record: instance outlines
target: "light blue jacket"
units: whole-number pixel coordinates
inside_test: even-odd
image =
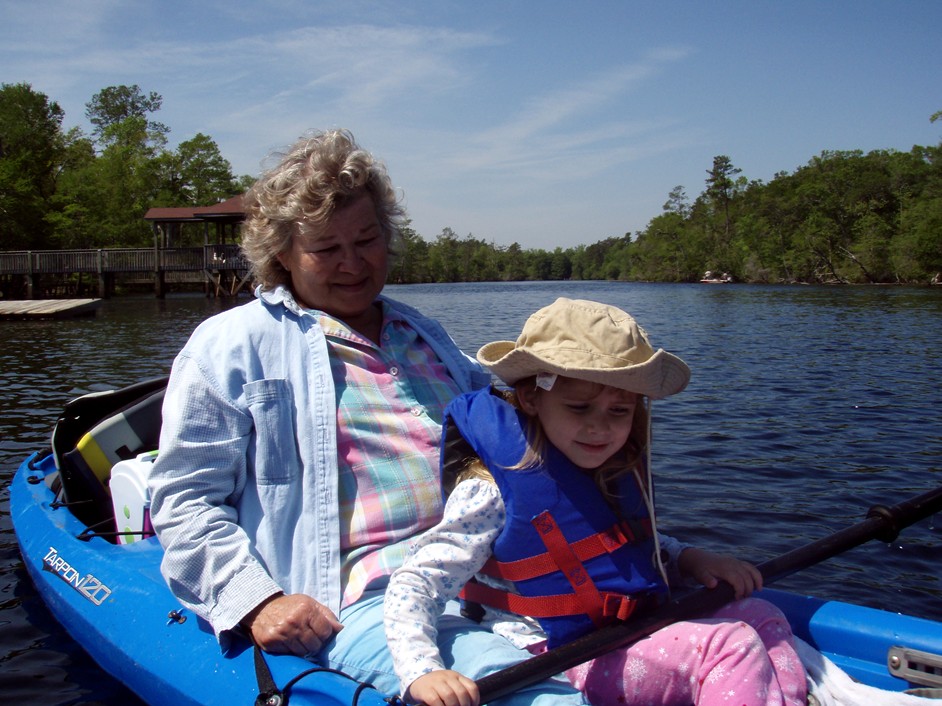
[[[309,594],[339,614],[341,596],[336,433],[336,402],[325,337],[313,314],[302,311],[286,288],[257,292],[258,300],[214,316],[200,325],[175,360],[164,404],[159,454],[150,478],[152,520],[165,551],[161,570],[176,596],[198,615],[210,621],[225,647],[227,632],[264,599],[280,591]],[[489,384],[491,376],[461,351],[438,323],[402,303],[382,298],[391,307],[403,315],[440,357],[463,392]]]

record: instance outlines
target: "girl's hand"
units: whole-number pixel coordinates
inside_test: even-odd
[[[477,685],[474,681],[453,670],[438,670],[423,675],[412,682],[407,693],[407,699],[411,702],[415,702],[431,706],[478,706],[480,697]]]
[[[746,598],[754,591],[762,589],[762,576],[756,567],[749,563],[728,555],[719,554],[696,548],[687,548],[680,555],[678,563],[682,575],[692,577],[707,588],[715,588],[722,579],[733,587],[736,599]]]

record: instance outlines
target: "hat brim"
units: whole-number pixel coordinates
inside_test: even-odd
[[[616,364],[609,367],[584,368],[558,365],[543,359],[526,350],[517,349],[513,341],[497,341],[485,345],[477,353],[477,360],[508,385],[541,372],[546,372],[610,386],[644,395],[652,399],[659,399],[678,393],[686,387],[690,379],[690,369],[680,358],[662,349],[657,350],[652,356],[642,363],[632,364]]]

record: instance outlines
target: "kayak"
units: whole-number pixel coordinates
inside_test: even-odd
[[[133,403],[90,423],[86,407],[81,415],[68,405],[54,432],[52,450],[32,454],[21,463],[10,485],[11,518],[26,567],[48,609],[75,641],[106,671],[150,704],[247,704],[289,685],[292,704],[381,706],[398,700],[343,675],[290,655],[263,655],[246,642],[222,653],[210,625],[183,607],[170,591],[159,570],[163,550],[149,526],[146,484],[142,480],[155,454],[154,415],[162,397],[162,383],[143,387],[145,404],[140,404],[140,389],[127,396]],[[942,622],[766,588],[760,595],[783,609],[798,637],[853,680],[877,688],[896,692],[942,687]],[[95,476],[110,472],[110,492],[79,498],[77,478],[95,488]],[[97,392],[110,408],[122,400]],[[258,701],[277,705],[277,697]]]

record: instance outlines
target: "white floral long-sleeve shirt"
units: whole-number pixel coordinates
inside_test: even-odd
[[[446,669],[437,646],[437,618],[444,612],[446,603],[456,597],[466,582],[480,570],[491,555],[493,544],[504,526],[506,514],[503,501],[496,484],[471,478],[458,484],[447,501],[441,522],[418,538],[406,563],[392,575],[385,595],[384,612],[385,633],[403,694],[415,679],[431,671]],[[545,635],[534,619],[487,608],[482,624],[520,648],[545,640]],[[667,556],[666,567],[673,584],[679,554],[687,545],[659,533],[660,547]]]

